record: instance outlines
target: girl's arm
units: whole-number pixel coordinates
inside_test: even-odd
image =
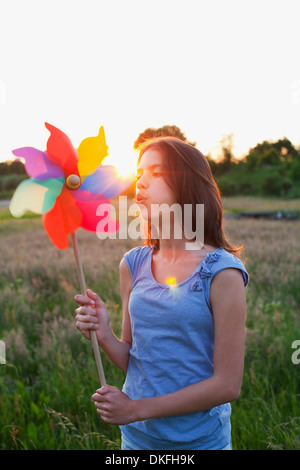
[[[129,352],[131,345],[131,331],[129,314],[128,309],[128,305],[132,282],[130,273],[124,257],[119,267],[120,273],[120,289],[123,309],[122,336],[120,340],[116,337],[110,327],[110,319],[105,305],[98,295],[89,290],[87,292],[87,296],[79,295],[75,296],[75,300],[80,306],[76,311],[76,326],[86,338],[90,339],[89,329],[95,329],[99,345],[107,355],[111,361],[121,369],[125,371],[127,370],[129,356]]]
[[[202,411],[224,403],[233,401],[238,398],[242,382],[244,358],[245,323],[246,305],[245,290],[242,275],[238,269],[225,269],[216,275],[213,280],[211,286],[210,298],[213,311],[215,338],[214,343],[214,374],[209,378],[186,387],[172,393],[151,398],[132,400],[116,388],[107,386],[97,391],[93,398],[98,412],[106,422],[113,424],[125,424],[129,422],[153,418],[192,413]]]

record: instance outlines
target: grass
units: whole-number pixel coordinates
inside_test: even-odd
[[[74,296],[80,289],[72,250],[59,251],[53,247],[44,231],[39,217],[26,217],[19,220],[12,219],[5,208],[1,208],[0,215],[0,284],[1,298],[0,337],[6,345],[6,365],[0,364],[0,449],[118,449],[120,445],[119,427],[104,424],[95,411],[90,397],[99,386],[91,344],[83,338],[74,326]],[[294,340],[300,339],[299,305],[300,253],[299,247],[300,221],[229,220],[224,221],[226,230],[232,241],[239,244],[244,243],[244,258],[251,279],[247,291],[247,324],[245,370],[241,396],[232,406],[232,436],[234,449],[298,449],[300,445],[300,365],[293,364],[291,346]],[[99,293],[107,305],[116,335],[121,332],[121,305],[118,270],[119,263],[124,253],[137,244],[135,240],[98,240],[94,234],[79,230],[78,237],[87,285]],[[285,201],[250,198],[226,198],[224,202],[225,210],[231,211],[233,207],[248,210],[264,209],[268,205],[276,210],[284,208]],[[124,373],[119,370],[102,354],[107,383],[121,387],[124,381]],[[294,204],[299,208],[299,201],[286,201]]]

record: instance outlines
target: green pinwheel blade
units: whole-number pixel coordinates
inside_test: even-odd
[[[64,182],[64,178],[50,179],[42,181],[38,181],[31,178],[21,182],[14,193],[9,206],[11,214],[15,217],[22,217],[27,210],[38,214],[43,214],[51,210],[57,198],[61,192]]]

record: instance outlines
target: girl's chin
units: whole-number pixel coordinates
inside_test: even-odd
[[[138,206],[140,214],[140,215],[143,219],[148,221],[150,213],[149,215],[149,212],[147,206],[143,203],[136,202]]]

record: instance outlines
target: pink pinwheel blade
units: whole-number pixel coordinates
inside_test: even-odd
[[[102,194],[96,193],[91,193],[90,191],[77,189],[78,190],[70,190],[70,191],[72,195],[77,201],[82,202],[99,201],[99,205],[100,204],[102,200],[108,201],[109,202],[107,198]]]
[[[46,153],[32,147],[24,147],[11,151],[15,156],[25,159],[25,169],[28,175],[29,176],[37,180],[44,180],[52,178],[59,178],[64,176],[64,172],[60,166],[49,158]]]
[[[86,230],[95,232],[99,231],[103,231],[106,233],[113,233],[117,231],[119,226],[117,221],[111,218],[111,208],[112,206],[109,200],[104,197],[102,200],[79,201],[77,198],[76,205],[81,210],[82,218],[81,227]],[[103,230],[99,228],[103,226]]]

